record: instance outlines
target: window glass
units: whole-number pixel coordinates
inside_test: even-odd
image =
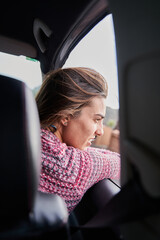
[[[115,45],[114,30],[113,25],[112,16],[111,14],[106,17],[93,28],[79,43],[73,50],[70,55],[63,67],[80,66],[89,67],[93,68],[101,73],[106,79],[108,83],[109,87],[109,94],[107,102],[107,105],[117,109],[119,108],[118,99],[118,90],[117,71],[116,56]]]
[[[98,137],[94,145],[101,147],[109,148],[113,150],[119,151],[119,138],[118,119],[119,103],[118,86],[117,71],[116,52],[114,30],[112,17],[111,13],[101,21],[83,38],[73,50],[70,55],[63,67],[73,67],[75,66],[90,67],[96,70],[102,74],[106,78],[108,85],[109,91],[108,96],[106,102],[106,114],[104,122],[104,133],[103,137]]]
[[[23,56],[17,56],[0,52],[0,74],[11,77],[15,77],[15,78],[20,80],[26,83],[31,90],[32,90],[35,95],[37,91],[42,82],[42,76],[40,66],[40,62],[34,59]]]

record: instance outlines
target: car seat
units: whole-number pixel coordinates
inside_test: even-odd
[[[62,239],[68,239],[68,215],[66,206],[64,202],[60,197],[53,194],[47,194],[37,191],[39,179],[41,161],[40,152],[40,125],[35,101],[32,92],[26,84],[13,78],[0,75],[0,87],[1,91],[0,98],[0,105],[1,113],[0,124],[1,128],[0,141],[0,151],[1,155],[0,160],[0,189],[1,193],[0,202],[0,216],[1,220],[0,227],[0,239],[48,239]]]
[[[127,1],[109,0],[110,9],[113,15],[117,53],[119,88],[120,106],[120,136],[121,158],[121,180],[122,192],[116,198],[120,208],[115,210],[119,213],[119,222],[125,220],[121,224],[121,228],[125,239],[129,240],[136,239],[143,239],[147,240],[160,239],[160,233],[159,229],[160,223],[160,142],[160,129],[159,125],[160,119],[160,97],[159,93],[160,89],[160,32],[158,32],[160,20],[160,2],[156,0],[155,1],[149,0],[147,1],[143,0]]]

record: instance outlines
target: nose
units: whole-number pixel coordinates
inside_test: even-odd
[[[103,124],[101,124],[97,126],[96,135],[98,136],[102,136],[104,133]]]

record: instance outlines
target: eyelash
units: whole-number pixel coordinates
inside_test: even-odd
[[[95,122],[97,123],[102,120],[100,119],[96,119]]]

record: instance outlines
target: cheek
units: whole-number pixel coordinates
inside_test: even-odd
[[[94,137],[95,132],[96,130],[96,126],[93,121],[87,121],[86,123],[82,124],[81,125],[78,129],[77,132],[77,141],[81,142],[81,144],[86,144],[90,138]]]
[[[82,121],[79,125],[78,128],[77,128],[79,132],[80,132],[85,136],[92,134],[92,132],[94,128],[92,121],[84,121],[86,120]]]
[[[66,144],[68,145],[82,149],[86,146],[83,145],[85,145],[89,137],[92,137],[94,133],[94,131],[93,122],[91,125],[91,122],[85,122],[84,120],[82,121],[77,121],[73,122],[66,127],[64,131],[63,139]]]

